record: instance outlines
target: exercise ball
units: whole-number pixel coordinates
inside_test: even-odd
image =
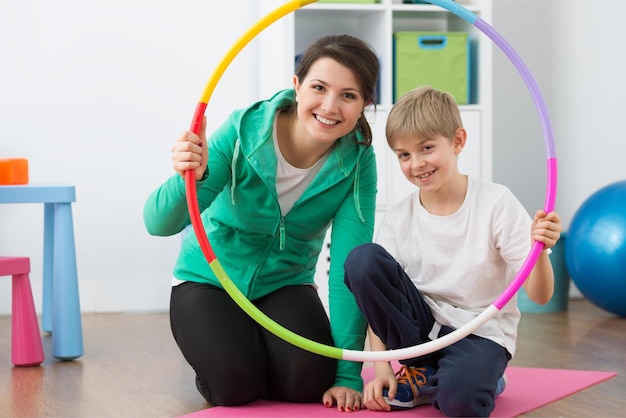
[[[618,181],[602,188],[590,196],[577,211],[572,220],[565,245],[565,256],[568,272],[576,286],[585,297],[598,307],[622,317],[626,317],[626,181]]]

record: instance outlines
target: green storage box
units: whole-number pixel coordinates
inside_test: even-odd
[[[427,85],[450,93],[460,105],[469,103],[470,91],[470,62],[469,37],[467,32],[397,32],[394,36],[394,102],[404,94],[417,87]]]

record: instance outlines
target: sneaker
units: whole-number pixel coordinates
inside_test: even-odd
[[[505,389],[507,382],[507,378],[505,373],[498,381],[496,389],[494,393],[494,399],[498,397]]]
[[[416,406],[430,403],[429,396],[419,396],[419,388],[425,385],[429,376],[433,375],[435,372],[434,368],[428,366],[419,368],[410,366],[403,366],[396,374],[398,386],[396,395],[394,399],[389,399],[387,396],[388,389],[384,389],[383,396],[386,402],[394,409],[409,409]]]

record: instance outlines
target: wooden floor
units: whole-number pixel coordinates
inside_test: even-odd
[[[193,373],[180,354],[170,334],[167,313],[157,314],[84,314],[83,319],[85,346],[85,356],[75,361],[63,362],[48,358],[41,367],[17,368],[10,364],[10,317],[0,317],[0,417],[172,417],[205,409],[207,405],[196,391]],[[520,326],[518,352],[512,364],[516,366],[608,371],[619,372],[617,377],[525,415],[531,417],[626,417],[626,320],[605,312],[585,301],[572,301],[567,312],[543,314],[524,314]],[[48,356],[51,350],[49,337],[44,337],[44,348]]]

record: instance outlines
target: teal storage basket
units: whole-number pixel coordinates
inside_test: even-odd
[[[396,32],[394,36],[394,102],[407,92],[421,86],[429,86],[449,93],[454,97],[458,104],[468,104],[470,100],[470,56],[469,35],[465,32]]]
[[[567,311],[568,307],[570,284],[570,277],[567,270],[565,259],[565,246],[566,234],[562,233],[560,238],[556,245],[552,248],[552,252],[549,257],[553,268],[554,276],[554,294],[550,301],[544,305],[537,304],[530,300],[522,286],[518,293],[518,307],[522,313],[541,313]]]

